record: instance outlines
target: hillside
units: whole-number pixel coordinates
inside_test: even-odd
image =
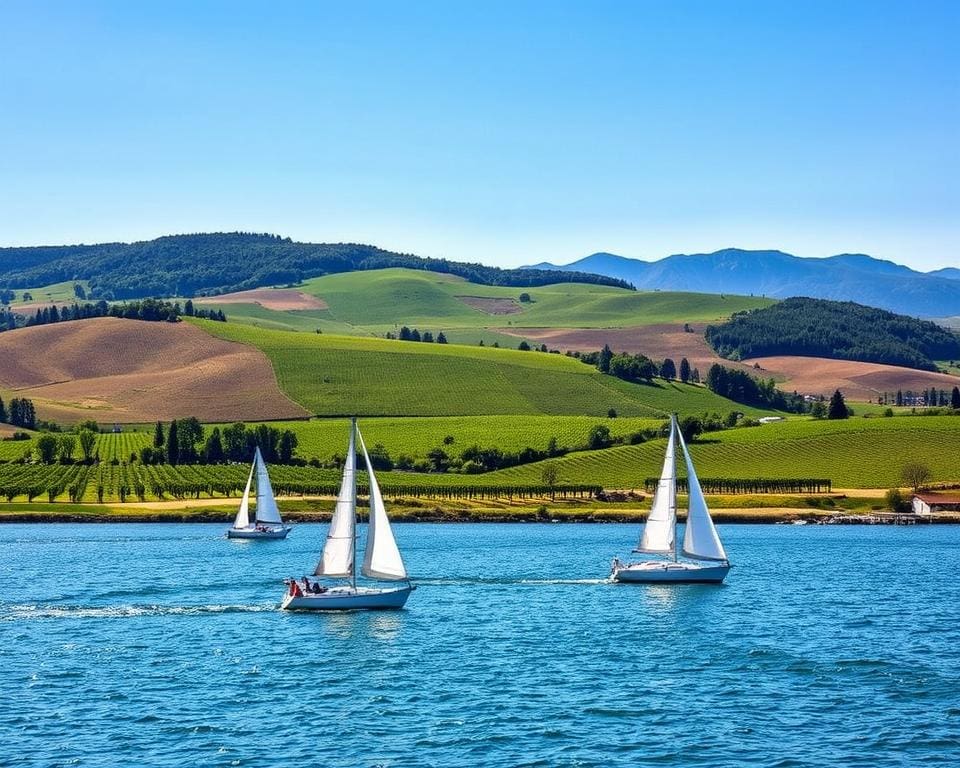
[[[91,294],[98,298],[117,299],[170,295],[185,296],[230,292],[297,282],[320,275],[390,267],[402,267],[457,275],[479,284],[529,286],[560,282],[596,283],[630,288],[626,283],[612,278],[572,272],[559,278],[555,272],[526,269],[510,270],[391,252],[368,245],[299,243],[278,236],[241,233],[217,233],[168,236],[145,242],[15,248],[0,248],[0,289],[24,288],[68,281],[87,281]]]
[[[628,281],[641,290],[679,290],[759,295],[780,298],[800,296],[855,302],[913,316],[936,317],[960,315],[960,282],[949,268],[929,273],[922,273],[900,265],[861,254],[844,254],[823,258],[803,258],[775,250],[725,249],[707,254],[680,254],[649,262],[606,253],[597,253],[566,265],[539,263],[535,268],[593,272]]]
[[[936,370],[935,360],[960,359],[960,336],[935,324],[848,302],[839,302],[802,298],[792,298],[765,308],[736,315],[724,324],[707,327],[705,337],[721,356],[741,360],[757,357],[781,355],[819,357],[896,365],[927,370]]]
[[[103,318],[18,329],[0,334],[0,390],[4,395],[32,398],[41,418],[69,422],[92,418],[101,422],[142,422],[191,415],[208,420],[297,418],[307,413],[281,392],[267,357],[252,347],[216,339],[192,325]]]
[[[282,390],[315,415],[401,416],[531,414],[605,416],[611,407],[623,416],[660,416],[676,409],[682,413],[724,412],[744,408],[714,394],[702,387],[658,380],[650,385],[631,384],[598,372],[595,368],[563,355],[450,344],[430,344],[370,338],[265,330],[237,324],[194,321],[199,327],[220,338],[254,345],[271,358]]]

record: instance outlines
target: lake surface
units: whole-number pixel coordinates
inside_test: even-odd
[[[826,766],[960,765],[960,527],[720,526],[735,566],[724,587],[611,585],[604,582],[612,555],[627,555],[640,529],[632,525],[395,525],[398,541],[419,587],[403,612],[312,615],[277,611],[284,577],[313,569],[327,526],[299,525],[285,542],[236,542],[223,539],[223,524],[0,525],[0,765],[35,766]]]

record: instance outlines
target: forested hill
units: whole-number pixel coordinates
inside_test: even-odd
[[[332,273],[399,267],[455,274],[474,283],[523,287],[566,282],[588,283],[630,288],[631,284],[619,279],[578,272],[560,272],[526,268],[506,269],[391,252],[368,245],[300,243],[273,235],[238,233],[219,233],[169,236],[143,242],[88,245],[0,248],[0,288],[26,288],[73,280],[88,280],[92,296],[101,299],[122,299],[155,296],[191,296],[220,293],[271,285],[294,283],[304,279]]]
[[[853,303],[803,298],[791,298],[765,308],[735,314],[729,321],[706,329],[706,339],[722,357],[743,359],[773,355],[811,356],[891,364],[935,371],[934,360],[955,360],[960,358],[960,336],[929,321],[924,321]]]

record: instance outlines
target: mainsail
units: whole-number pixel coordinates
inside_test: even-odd
[[[671,417],[669,437],[660,479],[655,493],[651,511],[644,526],[642,537],[636,551],[651,553],[673,553],[675,545],[676,501],[676,471],[675,460],[677,431],[675,417]]]
[[[370,513],[362,572],[366,577],[387,580],[407,580],[407,573],[393,535],[383,500],[362,435],[357,431],[369,479],[370,501]]]
[[[354,560],[356,513],[356,422],[351,420],[349,443],[344,468],[341,486],[322,555],[313,574],[318,576],[345,577],[354,576]]]
[[[706,502],[690,456],[682,436],[677,429],[681,447],[686,463],[689,500],[688,505],[688,513],[682,550],[684,555],[693,559],[723,561],[729,560],[710,516]]]
[[[254,468],[252,465],[248,479],[238,512],[235,519],[233,527],[236,529],[246,528],[250,525],[249,514],[249,504],[251,487],[254,473]]]
[[[257,523],[281,525],[282,521],[276,502],[265,463],[264,462],[259,447],[257,447],[254,462],[257,479],[255,519]]]

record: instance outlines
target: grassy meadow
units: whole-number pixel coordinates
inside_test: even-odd
[[[605,416],[611,407],[619,415],[633,417],[661,417],[674,410],[686,414],[737,409],[753,414],[764,411],[731,403],[702,386],[657,380],[649,385],[627,383],[567,356],[539,352],[397,341],[383,339],[274,331],[236,324],[194,320],[214,336],[260,347],[272,362],[281,388],[294,400],[318,416],[410,416],[531,414]]]

